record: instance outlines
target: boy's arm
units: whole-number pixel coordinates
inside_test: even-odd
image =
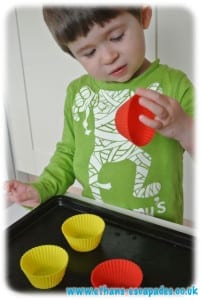
[[[150,110],[155,114],[155,118],[152,120],[143,115],[139,117],[140,121],[146,125],[151,127],[161,134],[169,138],[172,138],[178,141],[184,149],[190,153],[192,156],[194,152],[194,128],[193,124],[194,122],[191,116],[186,113],[181,106],[179,102],[172,98],[151,90],[147,89],[143,89],[139,88],[136,92],[139,96],[141,96],[139,101],[142,106],[144,106]]]
[[[6,193],[6,197],[10,200],[24,206],[31,208],[35,207],[46,200],[58,194],[63,194],[67,189],[74,181],[73,163],[74,153],[74,138],[72,116],[70,100],[72,100],[71,93],[67,91],[67,97],[65,102],[64,117],[64,127],[63,132],[62,141],[57,144],[56,150],[49,163],[37,180],[37,181],[27,184],[19,181],[13,180],[6,182],[5,187]]]
[[[65,192],[70,185],[72,185],[75,179],[73,168],[74,149],[75,145],[74,142],[73,123],[72,118],[70,93],[68,88],[67,97],[65,102],[64,117],[64,126],[62,138],[62,141],[57,144],[55,152],[46,168],[44,170],[36,182],[32,182],[31,186],[35,188],[39,193],[41,202],[43,202],[48,199],[56,195],[65,193]]]
[[[177,138],[183,148],[193,157],[194,155],[194,122],[193,118],[184,112],[183,121],[183,126],[178,134]]]
[[[24,206],[28,208],[33,208],[37,206],[41,203],[48,199],[57,194],[63,194],[66,190],[74,181],[74,177],[72,169],[73,153],[73,142],[70,147],[65,139],[71,140],[68,127],[66,120],[63,132],[63,138],[61,142],[57,144],[57,148],[48,165],[38,179],[30,184],[25,183],[15,180],[8,181],[5,183],[6,197],[9,200]]]

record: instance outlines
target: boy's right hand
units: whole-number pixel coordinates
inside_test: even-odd
[[[40,198],[38,193],[33,187],[28,184],[15,180],[10,180],[12,181],[8,181],[5,183],[6,197],[7,199],[18,204],[33,208],[39,205],[40,203]]]

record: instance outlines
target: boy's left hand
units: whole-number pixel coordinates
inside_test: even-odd
[[[152,90],[140,88],[136,90],[136,94],[140,96],[139,103],[154,113],[155,117],[153,120],[143,115],[139,116],[140,121],[144,124],[154,129],[161,134],[167,137],[172,138],[179,141],[182,146],[192,155],[193,149],[193,121],[191,117],[184,111],[178,101],[168,96],[164,95]]]

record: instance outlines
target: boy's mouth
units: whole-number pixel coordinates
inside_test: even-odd
[[[110,73],[110,75],[117,77],[121,76],[125,73],[127,69],[127,65],[122,65],[124,66],[121,66],[117,68]]]

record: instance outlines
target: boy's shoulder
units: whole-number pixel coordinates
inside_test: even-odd
[[[166,64],[160,63],[158,65],[158,71],[164,73],[171,74],[172,76],[176,75],[176,76],[180,75],[181,76],[186,76],[185,72],[172,66]]]
[[[74,90],[75,91],[81,88],[82,86],[87,85],[91,85],[93,80],[91,76],[87,74],[85,74],[71,81],[67,88],[70,89]]]
[[[165,76],[166,73],[166,77],[170,78],[172,82],[178,83],[179,82],[183,82],[185,84],[194,86],[192,80],[187,74],[185,71],[174,67],[166,64],[160,64],[160,68],[162,72]]]
[[[169,83],[170,88],[173,89],[175,85],[176,86],[180,85],[182,87],[180,88],[193,87],[193,84],[191,80],[184,71],[171,66],[166,64],[158,63],[158,65],[155,72],[153,72],[153,76],[154,75],[159,78],[160,78],[161,83],[165,84],[165,85]]]

